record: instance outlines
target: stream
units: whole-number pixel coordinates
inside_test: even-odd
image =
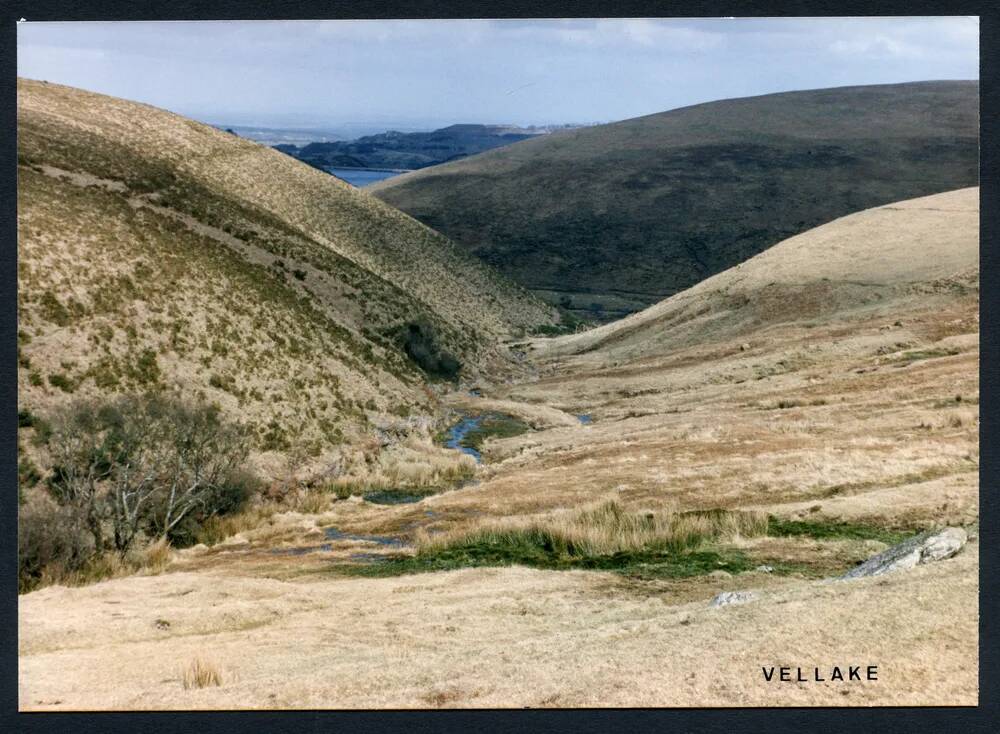
[[[477,463],[482,463],[482,457],[479,451],[473,448],[465,446],[461,443],[467,434],[478,427],[483,419],[482,415],[477,416],[467,416],[457,423],[448,429],[448,439],[445,444],[446,448],[456,449],[473,457]]]
[[[448,448],[458,450],[473,457],[477,463],[482,463],[481,453],[473,448],[460,444],[468,433],[481,425],[484,415],[477,416],[465,416],[447,430],[448,438],[444,445]],[[384,548],[400,549],[407,544],[401,537],[353,534],[340,531],[334,527],[326,527],[324,531],[326,541],[336,541],[340,540],[373,542]],[[416,503],[428,496],[427,492],[408,492],[404,490],[380,490],[364,494],[363,498],[368,502],[388,505]],[[276,555],[304,555],[311,552],[332,550],[332,544],[328,542],[317,546],[309,546],[275,549],[270,552]],[[383,560],[383,555],[376,553],[358,552],[350,555],[353,560],[370,563]],[[467,480],[459,485],[478,484],[477,480]],[[434,516],[434,512],[428,511],[424,514],[429,518]]]

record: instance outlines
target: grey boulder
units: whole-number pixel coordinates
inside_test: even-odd
[[[950,527],[938,531],[930,530],[913,537],[874,556],[845,574],[840,578],[849,579],[876,576],[891,572],[909,569],[919,565],[948,558],[954,555],[964,546],[968,539],[966,531],[961,528]]]
[[[734,592],[722,592],[715,596],[710,604],[710,608],[715,608],[729,605],[746,603],[757,598],[756,592],[748,591],[736,591]]]

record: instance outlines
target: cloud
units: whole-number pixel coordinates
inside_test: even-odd
[[[312,121],[415,120],[437,123],[494,121],[534,123],[622,119],[709,100],[807,88],[978,76],[978,20],[966,17],[906,18],[600,19],[521,20],[30,23],[18,24],[18,73],[137,100],[213,121],[308,119]]]

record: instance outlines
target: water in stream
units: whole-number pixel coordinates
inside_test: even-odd
[[[404,490],[378,490],[363,494],[362,498],[366,501],[374,504],[391,505],[416,503],[435,492],[408,492]]]
[[[381,546],[392,547],[401,547],[405,545],[404,541],[400,538],[391,536],[351,534],[342,532],[333,527],[329,527],[324,530],[325,537],[329,540],[343,540],[366,541],[374,542]]]
[[[479,416],[466,416],[460,421],[448,429],[448,439],[445,444],[447,448],[456,449],[473,456],[477,463],[481,462],[481,454],[476,449],[460,444],[467,434],[479,426],[483,418]],[[355,534],[342,532],[333,527],[328,527],[323,530],[327,541],[336,541],[340,540],[373,542],[384,548],[402,548],[408,544],[401,538],[392,536]],[[404,490],[383,490],[366,493],[363,497],[366,501],[378,504],[401,504],[418,502],[426,497],[428,493],[408,492]],[[270,552],[277,555],[302,555],[317,551],[329,551],[333,548],[330,542],[316,546],[275,549]],[[380,554],[361,551],[351,554],[351,559],[363,563],[371,563],[381,561],[386,558]],[[478,485],[478,480],[468,480],[459,486]],[[429,518],[434,517],[434,513],[429,510],[424,513]]]
[[[448,439],[445,444],[446,448],[457,449],[473,457],[477,463],[481,463],[482,459],[480,452],[473,448],[462,445],[462,441],[469,432],[479,427],[484,416],[467,416],[448,430]]]

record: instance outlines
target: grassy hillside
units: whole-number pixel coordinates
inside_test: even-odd
[[[891,204],[852,214],[782,242],[755,257],[627,318],[578,334],[536,342],[540,355],[589,354],[597,360],[639,359],[672,352],[688,347],[730,341],[745,336],[759,341],[768,330],[784,325],[806,324],[810,329],[831,320],[913,308],[906,303],[918,302],[925,307],[937,300],[978,296],[978,211],[979,188],[968,188]]]
[[[601,126],[555,134],[387,180],[369,190],[456,241],[520,283],[553,302],[568,303],[580,315],[609,319],[643,308],[746,259],[791,236],[850,213],[900,200],[973,185],[978,182],[978,82],[944,81],[803,91],[713,102]]]
[[[554,321],[553,310],[466,254],[447,239],[378,200],[271,149],[151,107],[57,85],[18,80],[19,183],[19,399],[22,410],[42,415],[69,399],[153,388],[216,404],[255,428],[257,450],[317,456],[368,434],[372,423],[433,410],[427,380],[451,376],[442,354],[468,378],[509,367],[510,360],[496,339]]]

